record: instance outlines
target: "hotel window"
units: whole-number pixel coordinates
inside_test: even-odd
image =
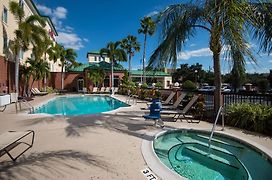
[[[3,52],[5,52],[5,51],[8,47],[8,39],[5,35],[3,38]]]
[[[6,7],[3,7],[2,21],[6,23],[8,22],[8,11]]]
[[[19,5],[24,11],[24,1],[23,0],[19,0]]]

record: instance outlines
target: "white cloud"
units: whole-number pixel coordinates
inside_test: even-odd
[[[272,60],[267,61],[270,63],[272,63]]]
[[[151,17],[156,15],[160,12],[159,11],[155,11],[157,10],[153,11],[147,14],[146,17]]]
[[[194,44],[191,44],[188,46],[192,47],[196,46],[196,44],[192,43]]]
[[[187,60],[193,57],[205,57],[212,56],[212,53],[209,48],[201,48],[201,49],[189,51],[185,51],[178,54],[178,59]]]
[[[36,6],[40,12],[41,12],[46,15],[52,15],[52,9],[42,5],[38,4],[36,5],[38,6]]]
[[[38,4],[37,7],[41,13],[51,17],[52,20],[58,32],[58,37],[56,37],[57,42],[61,44],[66,48],[74,48],[72,49],[78,50],[84,47],[83,42],[88,42],[88,39],[85,38],[81,38],[74,32],[74,28],[72,27],[67,25],[63,25],[63,19],[66,19],[68,12],[66,8],[62,7],[50,8],[43,5]]]
[[[56,17],[58,19],[65,19],[67,14],[67,9],[66,9],[63,7],[57,7],[57,8],[53,10],[53,14],[55,18]]]
[[[57,40],[60,44],[64,45],[64,47],[68,48],[72,48],[76,50],[78,50],[84,47],[83,43],[82,43],[83,41],[77,34],[73,33],[60,32],[58,38],[57,36]]]

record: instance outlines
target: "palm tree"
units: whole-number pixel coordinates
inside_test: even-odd
[[[15,90],[18,94],[19,90],[19,52],[27,50],[31,42],[35,47],[36,42],[41,41],[47,36],[47,34],[43,27],[45,27],[45,23],[44,19],[37,15],[31,15],[27,17],[25,17],[25,15],[24,11],[17,2],[13,1],[12,0],[9,4],[10,10],[11,12],[14,16],[17,21],[18,25],[18,29],[14,31],[15,35],[15,39],[10,42],[11,46],[10,48],[15,56]]]
[[[127,57],[126,53],[123,49],[119,48],[120,44],[120,41],[116,41],[118,42],[110,42],[108,43],[106,48],[104,48],[100,49],[100,55],[103,56],[105,55],[110,59],[111,63],[111,89],[112,89],[114,81],[113,70],[114,65],[118,59],[118,61],[127,61]],[[113,91],[112,92],[113,94]]]
[[[172,63],[175,67],[177,63],[177,54],[181,50],[187,39],[194,37],[196,30],[199,28],[208,32],[210,36],[209,47],[213,55],[213,62],[215,79],[214,83],[216,87],[215,94],[215,110],[217,111],[222,103],[221,92],[221,71],[220,58],[221,52],[224,52],[225,58],[235,60],[235,52],[239,52],[240,56],[239,61],[245,61],[246,55],[251,61],[256,62],[256,60],[252,54],[248,45],[247,36],[246,32],[255,33],[255,38],[266,44],[268,46],[261,46],[266,50],[271,50],[271,32],[271,23],[272,17],[267,6],[271,6],[272,5],[257,3],[253,4],[248,1],[207,1],[198,1],[190,3],[171,5],[168,7],[158,15],[158,20],[162,27],[162,42],[154,52],[150,58],[149,65],[156,67],[159,66],[164,66],[169,63]],[[269,19],[270,25],[265,20],[265,16]]]
[[[88,76],[89,74],[89,78],[93,83],[95,87],[96,85],[96,87],[104,81],[106,75],[103,69],[93,69],[89,72]]]
[[[32,80],[31,85],[29,89],[32,89],[34,82],[37,81],[44,79],[45,77],[49,75],[50,72],[48,62],[47,62],[43,60],[35,59],[30,59],[30,58],[25,62],[29,64],[29,66],[31,69]]]
[[[31,66],[22,65],[20,68],[20,76],[19,78],[20,80],[23,84],[23,96],[27,96],[29,93],[29,81],[31,76],[32,68]]]
[[[148,35],[152,36],[154,33],[156,28],[156,24],[155,23],[151,18],[152,17],[144,17],[141,21],[141,26],[139,30],[138,28],[138,32],[140,35],[140,33],[144,34],[144,45],[143,58],[142,63],[143,61],[143,82],[140,83],[143,83],[141,84],[146,83],[145,72],[145,63],[146,53],[146,49],[147,35]]]
[[[73,66],[77,66],[78,63],[76,61],[77,54],[76,53],[73,49],[70,48],[66,49],[62,46],[58,44],[55,44],[55,46],[52,46],[48,52],[49,56],[49,59],[55,61],[53,62],[58,62],[56,61],[60,60],[61,72],[61,90],[65,89],[64,88],[64,71],[65,67],[72,65]]]
[[[66,49],[63,47],[60,54],[61,70],[61,88],[63,91],[64,87],[64,77],[65,73],[64,68],[67,66],[71,65],[75,65],[77,64],[76,59],[77,55],[75,51],[73,51],[75,50],[70,48]]]
[[[131,62],[132,56],[133,56],[135,52],[139,52],[140,50],[140,45],[138,41],[137,42],[137,37],[130,35],[129,34],[126,38],[121,41],[121,47],[125,50],[129,57],[129,79],[131,82]]]

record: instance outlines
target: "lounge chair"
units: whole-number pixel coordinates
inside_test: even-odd
[[[0,157],[1,157],[6,154],[14,161],[29,149],[33,146],[34,140],[34,136],[35,134],[33,130],[29,130],[27,131],[11,131],[0,134]],[[22,145],[19,147],[25,147],[22,152],[15,156],[11,154],[12,149],[16,148],[16,147],[20,145]],[[22,149],[18,147],[18,149],[19,149],[21,150]],[[30,143],[27,142],[30,141]]]
[[[113,91],[114,93],[118,93],[118,87],[114,87]]]
[[[199,97],[199,95],[194,95],[192,98],[185,107],[181,110],[177,109],[175,110],[163,110],[162,109],[161,114],[165,114],[169,115],[171,114],[175,115],[173,117],[174,121],[178,121],[176,120],[181,119],[181,116],[185,118],[185,116],[189,110],[190,110],[193,105],[197,100]],[[187,122],[194,122],[191,120],[189,121],[188,119]],[[200,121],[196,122],[199,123],[199,122]]]
[[[171,105],[163,106],[163,109],[174,109],[178,108],[178,107],[187,94],[188,93],[184,93],[184,91],[178,98],[173,105]]]
[[[174,92],[172,91],[165,101],[161,102],[164,104],[169,104],[171,100],[172,100],[176,93],[177,92]]]
[[[97,93],[98,92],[98,88],[97,87],[93,87],[92,92],[93,93]]]
[[[105,87],[101,87],[100,91],[98,92],[100,93],[104,93],[105,91]]]
[[[106,87],[104,92],[106,93],[110,93],[110,87]]]
[[[33,95],[46,95],[49,93],[47,92],[42,92],[38,90],[40,89],[36,88],[32,88],[31,91]]]

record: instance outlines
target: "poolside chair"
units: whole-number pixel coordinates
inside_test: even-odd
[[[114,88],[113,92],[116,93],[118,93],[118,89],[119,91],[118,87],[114,87]]]
[[[34,140],[34,136],[35,134],[33,130],[30,130],[26,131],[9,131],[2,134],[0,134],[0,157],[1,157],[6,154],[14,161],[29,149],[33,146]],[[21,145],[20,147],[24,148],[22,152],[15,156],[10,152],[17,147],[21,150],[21,148],[19,148],[19,145]]]
[[[106,87],[104,92],[106,93],[110,93],[110,87]]]
[[[98,92],[98,88],[97,87],[93,87],[92,92],[93,93],[97,93]]]
[[[105,91],[105,87],[101,87],[100,91],[98,92],[100,93],[104,93]]]
[[[40,91],[36,88],[32,88],[31,91],[32,94],[35,95],[46,95],[49,93],[47,92],[42,92]]]
[[[164,104],[169,104],[171,100],[172,100],[176,93],[177,92],[174,92],[172,91],[165,101],[161,102]]]
[[[174,110],[163,110],[162,109],[161,114],[165,114],[169,115],[171,114],[175,115],[173,117],[174,121],[177,121],[179,118],[182,122],[181,117],[181,116],[185,118],[185,116],[189,110],[190,110],[193,105],[197,100],[199,97],[199,95],[194,95],[192,98],[185,107],[181,110],[178,109]],[[191,121],[187,120],[187,122],[193,122],[191,119]],[[196,122],[198,123],[201,121]]]
[[[163,106],[163,109],[174,109],[178,108],[178,107],[187,94],[188,93],[183,92],[178,98],[173,105],[171,105]]]
[[[155,121],[154,125],[156,125],[154,126],[158,125],[163,128],[164,126],[164,124],[162,120],[161,119],[160,110],[161,112],[161,104],[158,100],[158,102],[153,102],[150,106],[150,113],[151,114],[142,116],[146,119],[150,119]]]

